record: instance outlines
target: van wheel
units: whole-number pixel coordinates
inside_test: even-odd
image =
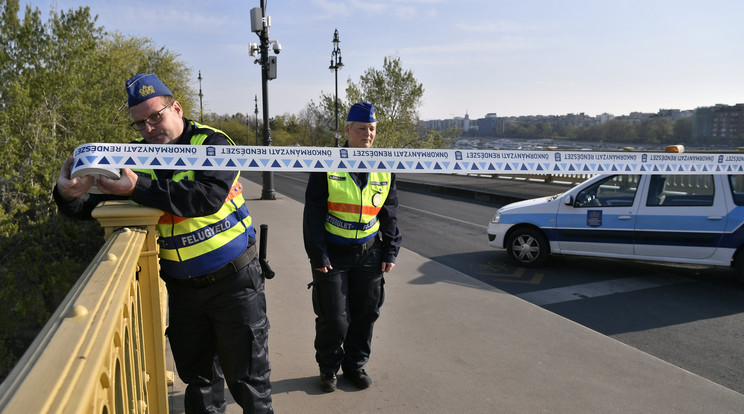
[[[544,263],[549,254],[549,244],[547,239],[541,231],[530,228],[522,228],[514,231],[508,238],[506,246],[507,252],[511,260],[520,266],[529,267],[537,267]]]
[[[740,283],[744,283],[744,249],[737,252],[734,258],[734,268],[736,275],[737,279]]]

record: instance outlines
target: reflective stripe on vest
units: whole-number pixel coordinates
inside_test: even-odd
[[[217,270],[242,253],[250,244],[249,236],[255,238],[255,231],[252,225],[252,220],[242,195],[242,185],[239,181],[239,174],[237,174],[230,191],[219,211],[211,215],[200,217],[180,217],[167,212],[161,216],[157,225],[160,263],[163,272],[175,278],[185,278],[198,277]],[[199,129],[214,129],[191,121],[196,131],[190,141],[190,145],[202,145],[208,134],[198,133]],[[172,177],[173,182],[187,179],[194,180],[195,171],[176,171]],[[154,170],[137,170],[146,173],[154,180],[158,179]],[[231,145],[235,144],[227,138]]]
[[[327,172],[327,176],[329,197],[327,203],[328,213],[325,225],[326,238],[329,242],[345,245],[354,245],[363,243],[374,237],[379,229],[378,214],[386,200],[390,190],[391,173],[375,172],[369,173],[367,185],[363,188],[359,188],[348,172]]]

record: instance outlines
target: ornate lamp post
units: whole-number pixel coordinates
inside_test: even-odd
[[[258,125],[258,118],[257,95],[254,95],[255,106],[254,110],[255,120],[255,128],[256,146],[260,145],[259,144]]]
[[[335,132],[334,136],[335,142],[335,146],[339,148],[339,143],[341,136],[339,129],[338,114],[338,70],[343,68],[341,53],[339,46],[340,41],[338,31],[336,28],[332,42],[334,46],[331,55],[331,63],[329,68],[335,75]]]
[[[199,81],[199,88],[200,108],[200,123],[204,122],[203,121],[203,113],[202,96],[203,98],[201,82],[202,80],[201,72],[199,71],[198,79]]]

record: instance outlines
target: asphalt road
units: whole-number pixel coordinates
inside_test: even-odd
[[[488,246],[485,231],[488,221],[499,205],[433,194],[399,191],[400,204],[399,221],[405,247],[500,289],[687,370],[702,376],[740,393],[744,393],[744,340],[744,286],[736,282],[730,269],[675,266],[606,259],[570,257],[553,257],[544,268],[530,269],[517,267],[508,262],[506,254]],[[285,196],[303,201],[307,173],[273,173],[275,190]],[[243,173],[245,177],[255,182],[262,182],[259,173]]]

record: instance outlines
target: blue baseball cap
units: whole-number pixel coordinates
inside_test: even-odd
[[[377,122],[374,108],[371,104],[363,102],[359,102],[354,104],[350,109],[347,118],[347,122],[359,122],[372,123]]]
[[[139,73],[126,81],[126,87],[128,98],[128,105],[130,108],[151,98],[165,95],[172,96],[171,92],[155,74],[147,74]]]

